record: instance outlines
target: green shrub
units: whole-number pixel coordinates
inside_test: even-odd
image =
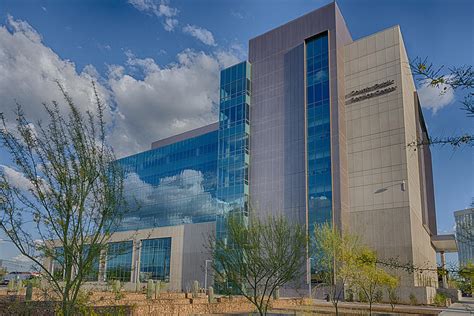
[[[418,305],[418,302],[416,296],[412,293],[411,292],[409,296],[410,304],[413,305]]]
[[[120,280],[111,280],[110,285],[108,283],[108,286],[114,294],[114,299],[117,300],[123,299],[125,295],[124,294],[122,291],[122,282],[121,284]]]
[[[446,300],[447,298],[445,294],[441,293],[436,293],[435,297],[434,298],[434,304],[437,306],[446,306]]]
[[[347,298],[346,296],[345,301],[349,302],[353,302],[354,300],[354,293],[352,289],[348,289],[346,292],[347,296],[346,294]]]
[[[368,302],[368,300],[366,295],[363,291],[359,291],[358,294],[358,301],[361,302]]]

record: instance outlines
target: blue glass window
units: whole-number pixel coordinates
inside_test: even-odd
[[[86,275],[84,277],[84,281],[98,281],[99,267],[100,256],[100,252],[96,250],[97,254],[98,255],[94,258],[93,258],[88,271],[86,271]],[[83,252],[83,260],[86,260],[89,252],[90,246],[88,245],[84,245]]]
[[[328,36],[326,32],[310,39],[306,43],[307,109],[307,161],[308,183],[308,207],[309,235],[314,238],[314,230],[316,226],[325,223],[332,223],[332,188],[330,143],[331,139],[330,120],[329,79],[328,71],[329,67],[328,58]],[[314,274],[316,264],[313,260],[312,267],[312,271]]]
[[[229,85],[236,88],[228,93],[221,94],[220,106],[218,144],[219,148],[218,153],[218,166],[217,195],[219,215],[217,222],[217,237],[221,238],[225,237],[226,233],[225,223],[227,214],[230,212],[239,213],[247,217],[248,191],[248,174],[249,148],[249,138],[250,124],[249,126],[250,111],[249,98],[244,96],[250,95],[251,88],[250,85],[250,64],[247,62],[243,62],[221,71],[221,90],[227,91],[226,87]]]
[[[143,282],[149,279],[158,280],[169,281],[170,269],[171,245],[171,238],[160,238],[156,239],[152,239],[142,240],[140,259],[140,281]]]
[[[205,134],[117,160],[125,170],[124,190],[128,211],[118,230],[123,231],[184,224],[215,221],[217,212],[216,201],[217,179],[217,169],[218,131],[216,130]]]
[[[131,280],[132,263],[133,247],[133,241],[125,241],[123,242],[113,242],[108,244],[106,266],[106,280],[119,280],[123,282],[130,282]]]

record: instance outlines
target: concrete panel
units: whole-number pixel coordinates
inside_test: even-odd
[[[369,98],[347,105],[347,115],[346,120],[349,168],[349,193],[351,200],[351,231],[362,237],[366,244],[376,250],[379,255],[386,258],[395,258],[421,266],[422,264],[436,266],[435,254],[430,242],[429,234],[424,227],[422,217],[422,194],[425,190],[420,180],[426,178],[426,173],[430,173],[427,153],[422,157],[418,157],[422,152],[408,149],[406,144],[416,137],[418,122],[413,96],[415,89],[399,28],[396,26],[347,45],[346,50],[353,53],[345,58],[345,65],[358,65],[345,74],[346,82],[346,94],[361,89],[392,80],[396,90]],[[421,278],[411,274],[397,273],[402,277],[402,285],[407,287],[420,294],[421,301],[429,301],[431,291],[420,289],[438,285],[434,275],[428,273]]]
[[[212,260],[212,255],[208,248],[209,236],[215,236],[215,222],[209,222],[211,223],[189,224],[184,226],[182,265],[182,290],[186,290],[188,287],[192,289],[192,284],[194,280],[199,281],[200,287],[204,287],[205,277],[205,260]],[[212,282],[212,269],[210,263],[208,263],[208,287]]]

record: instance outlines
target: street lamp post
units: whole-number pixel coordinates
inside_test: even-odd
[[[209,262],[211,262],[213,261],[208,259],[206,260],[205,261],[205,274],[204,287],[206,291],[207,289],[207,283],[208,273],[208,269],[207,267]]]

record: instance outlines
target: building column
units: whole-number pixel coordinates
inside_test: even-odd
[[[107,254],[106,250],[101,250],[99,257],[99,262],[98,281],[101,282],[105,282],[106,280],[106,268]]]
[[[440,252],[441,262],[441,266],[443,271],[442,278],[442,288],[448,288],[447,283],[447,278],[446,263],[444,250]]]
[[[139,283],[140,282],[139,277],[140,263],[139,259],[140,249],[140,240],[135,240],[134,238],[133,242],[132,269],[132,271],[131,282],[135,283]]]

